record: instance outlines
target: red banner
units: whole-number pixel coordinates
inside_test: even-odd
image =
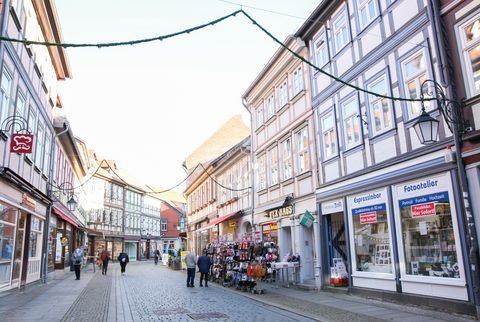
[[[14,133],[11,139],[10,152],[15,153],[32,153],[33,147],[33,136],[32,134],[28,134]]]
[[[370,213],[366,213],[360,214],[360,223],[363,224],[376,223],[377,221],[377,213],[375,212],[368,212]]]
[[[436,214],[435,205],[432,201],[431,203],[416,205],[411,206],[412,216],[413,217],[418,217],[434,215]]]

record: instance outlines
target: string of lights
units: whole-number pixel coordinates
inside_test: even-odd
[[[0,36],[0,41],[5,41],[22,43],[28,46],[33,44],[36,45],[53,46],[67,48],[72,47],[76,48],[81,47],[95,47],[99,48],[108,47],[115,47],[119,46],[134,45],[156,41],[161,41],[166,39],[193,32],[218,23],[235,16],[239,13],[241,13],[270,38],[294,56],[314,69],[337,82],[361,92],[378,97],[388,99],[395,101],[403,101],[412,102],[431,101],[436,99],[435,97],[427,98],[407,98],[399,97],[377,93],[360,87],[343,80],[342,79],[331,74],[318,67],[303,57],[286,46],[283,42],[279,40],[250,16],[242,8],[228,15],[219,18],[204,24],[177,32],[165,35],[149,38],[118,42],[94,43],[64,43],[48,42],[34,41],[26,39],[18,39]]]
[[[210,177],[215,184],[225,189],[230,191],[234,191],[239,192],[251,189],[251,187],[248,187],[240,189],[235,189],[227,187],[216,181],[207,170],[203,165],[203,164],[200,163],[200,164],[204,170],[206,174]]]

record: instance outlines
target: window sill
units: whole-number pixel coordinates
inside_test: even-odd
[[[24,158],[25,162],[31,166],[32,164],[33,166],[33,161],[29,158],[31,157],[25,156]]]
[[[282,185],[286,185],[290,184],[294,182],[294,180],[291,176],[290,178],[284,179],[281,183]]]
[[[280,188],[280,184],[279,183],[275,183],[277,184],[274,184],[269,187],[269,191],[274,191],[279,189]]]
[[[257,127],[258,128],[254,131],[257,132],[258,132],[264,129],[265,125],[265,124],[264,122],[261,126]]]
[[[265,122],[265,126],[267,126],[274,122],[276,118],[276,117],[275,113],[273,116],[269,117],[267,121]]]
[[[337,162],[339,159],[340,158],[338,154],[333,156],[332,156],[329,158],[322,161],[322,165],[327,165],[333,163],[333,162]]]
[[[371,137],[370,138],[370,143],[373,144],[377,143],[383,140],[392,136],[396,135],[397,131],[397,128],[395,127],[392,128],[387,130],[383,132],[379,133],[376,134]]]
[[[300,174],[299,174],[296,176],[297,180],[301,180],[309,177],[312,175],[312,171],[311,170],[307,170],[305,171]]]
[[[263,195],[267,193],[268,192],[267,188],[264,188],[262,189],[257,192],[259,195]]]
[[[5,131],[1,130],[0,131],[0,139],[4,139],[2,140],[7,141],[9,137],[9,136]]]
[[[358,144],[349,148],[344,150],[343,152],[344,156],[347,156],[355,153],[364,149],[364,143],[362,142]]]
[[[304,87],[303,89],[298,92],[299,93],[294,94],[294,95],[291,100],[292,104],[296,103],[300,98],[301,97],[305,94],[306,91]]]
[[[289,106],[290,108],[290,103],[287,102],[287,103],[282,106],[277,112],[277,114],[281,114],[285,111],[288,110]]]
[[[15,7],[10,7],[10,12],[14,22],[19,32],[20,30],[21,32],[22,28],[19,17],[14,8]]]
[[[37,172],[38,175],[39,173],[40,175],[41,171],[35,164],[34,168],[35,172]]]

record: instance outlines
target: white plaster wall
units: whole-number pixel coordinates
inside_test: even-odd
[[[356,152],[345,157],[347,169],[346,168],[347,174],[355,172],[360,170],[364,168],[363,151],[363,150]]]
[[[351,48],[347,48],[344,52],[337,56],[336,64],[337,70],[337,76],[342,75],[348,70],[350,69],[353,64],[352,53],[352,49]],[[349,46],[351,45],[347,45],[347,47]]]
[[[396,148],[395,139],[393,136],[385,139],[374,144],[373,146],[375,161],[377,163],[379,163],[388,159],[392,158],[396,156]]]
[[[339,176],[339,162],[337,161],[338,162],[333,162],[329,164],[328,164],[324,167],[325,169],[325,181],[328,182],[338,178]]]
[[[394,30],[398,30],[399,29],[405,24],[411,20],[418,12],[418,6],[417,6],[415,1],[400,1],[397,6],[393,9],[392,14],[394,18],[393,25],[394,23]]]
[[[362,45],[363,54],[364,56],[374,49],[382,43],[381,31],[380,24],[374,24],[367,32],[363,34],[361,39]]]

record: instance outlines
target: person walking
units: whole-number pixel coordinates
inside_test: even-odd
[[[198,258],[197,263],[200,273],[201,273],[199,286],[203,288],[203,280],[205,283],[205,287],[208,287],[208,281],[210,268],[212,263],[210,257],[206,254],[205,250],[202,255]]]
[[[155,265],[157,265],[159,260],[160,254],[159,250],[158,249],[155,251],[154,260]]]
[[[185,263],[187,267],[187,287],[194,287],[194,280],[197,261],[196,257],[193,252],[189,252],[186,256],[184,260]]]
[[[83,259],[83,250],[81,247],[77,247],[74,251],[72,255],[72,259],[75,273],[76,279],[76,280],[80,280],[80,272],[81,266]]]
[[[129,261],[129,257],[128,256],[125,252],[121,252],[117,258],[119,262],[121,267],[121,271],[122,275],[125,275],[125,270],[126,266]]]
[[[105,249],[104,248],[100,255],[100,259],[102,262],[102,275],[106,275],[107,274],[108,264],[111,258],[110,255],[109,251]]]

